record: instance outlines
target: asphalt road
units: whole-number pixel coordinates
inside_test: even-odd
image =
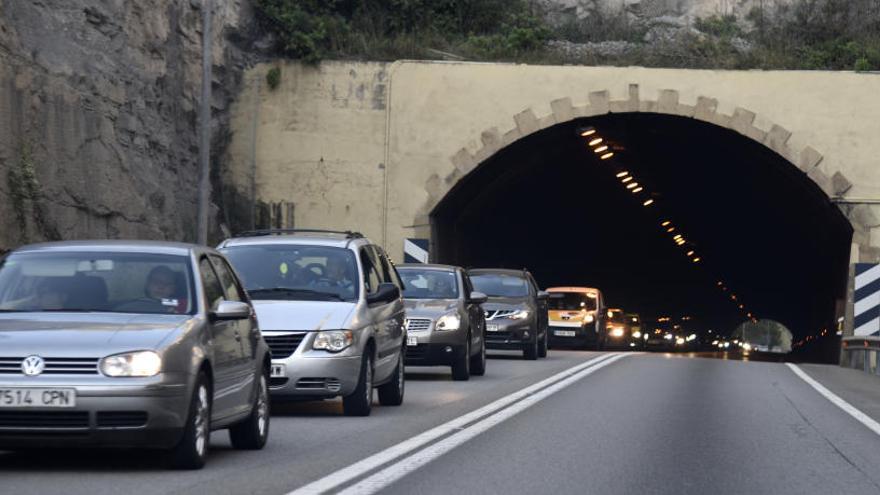
[[[376,408],[370,418],[342,418],[339,401],[292,404],[275,407],[269,446],[261,452],[231,451],[224,431],[215,434],[207,468],[197,472],[166,471],[158,453],[84,451],[0,453],[0,493],[81,494],[255,493],[284,494],[316,481],[335,491],[346,489],[351,493],[505,493],[671,493],[847,493],[880,493],[880,437],[828,401],[781,363],[710,359],[696,356],[655,354],[627,354],[623,357],[584,352],[552,350],[549,359],[527,363],[514,354],[489,360],[487,376],[454,383],[445,368],[411,368],[404,406]],[[813,377],[833,383],[836,370],[804,366]],[[391,448],[393,455],[384,462],[376,454]],[[375,467],[359,471],[357,466],[376,460]],[[421,443],[426,432],[438,432],[436,438]],[[436,427],[455,420],[460,423],[446,429]]]

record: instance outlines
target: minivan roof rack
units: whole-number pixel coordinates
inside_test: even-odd
[[[300,229],[287,228],[283,229],[263,229],[247,231],[239,233],[234,237],[252,237],[289,234],[304,233],[336,234],[343,235],[348,239],[353,239],[364,238],[361,233],[349,230],[343,231],[316,229]]]

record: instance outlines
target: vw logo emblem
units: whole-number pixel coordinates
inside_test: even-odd
[[[44,371],[45,367],[45,361],[39,356],[34,355],[28,357],[24,359],[21,366],[23,373],[27,376],[38,376]]]

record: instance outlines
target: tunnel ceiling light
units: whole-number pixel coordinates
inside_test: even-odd
[[[681,234],[680,234],[678,234],[674,236],[673,239],[677,240],[683,237],[682,236]]]
[[[640,185],[636,182],[632,182],[628,184],[627,184],[626,188],[628,189],[632,189],[637,187]]]
[[[701,261],[701,258],[699,257],[697,257],[692,260],[694,261],[692,262],[697,263]]]
[[[603,142],[604,141],[603,138],[599,137],[596,138],[591,140],[588,144],[592,147],[592,146],[596,146]]]
[[[646,200],[648,201],[643,202],[643,206],[647,207],[654,203],[654,200],[652,199]]]
[[[669,227],[667,230],[668,233],[671,233],[675,231],[675,228],[673,227]]]
[[[600,159],[605,160],[606,160],[614,156],[614,153],[612,152],[608,152],[600,157]]]
[[[666,227],[670,225],[671,223],[671,221],[667,220],[663,222],[662,221],[661,226]]]
[[[608,146],[607,145],[603,145],[594,149],[594,152],[598,154],[608,150]]]
[[[581,129],[580,136],[585,137],[591,136],[597,132],[594,128],[590,127],[582,130]]]
[[[642,191],[644,189],[641,187],[637,187],[631,191],[634,193],[638,193]]]
[[[722,281],[718,281],[717,284],[719,287],[722,286],[723,286],[723,282]]]
[[[687,252],[687,256],[691,257],[692,256],[696,253],[692,250],[691,250]]]
[[[633,180],[633,177],[631,176],[627,176],[620,180],[624,183],[625,183],[629,182]]]
[[[630,173],[627,171],[622,171],[616,174],[617,179],[618,178],[626,177]]]

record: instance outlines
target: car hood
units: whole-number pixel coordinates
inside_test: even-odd
[[[482,304],[483,309],[487,311],[494,310],[514,310],[530,306],[528,297],[517,298],[501,297],[489,297],[486,303]]]
[[[404,302],[407,317],[416,317],[435,318],[454,311],[458,308],[459,302],[457,299],[406,299]]]
[[[48,357],[101,357],[112,354],[137,350],[157,349],[167,337],[191,318],[187,315],[142,315],[107,313],[9,313],[0,315],[0,348],[5,356],[16,357],[37,354]]]
[[[329,301],[267,301],[258,300],[253,302],[261,330],[265,331],[282,330],[290,330],[309,331],[339,329],[349,328],[348,321],[356,307],[355,303]]]

